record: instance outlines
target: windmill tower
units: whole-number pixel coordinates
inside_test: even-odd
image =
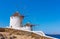
[[[33,24],[30,24],[28,21],[25,25],[28,31],[33,31],[32,27],[37,25]]]
[[[24,17],[25,16],[20,15],[18,11],[16,11],[15,14],[13,14],[10,18],[10,27],[16,29],[20,29],[22,26],[22,21]]]

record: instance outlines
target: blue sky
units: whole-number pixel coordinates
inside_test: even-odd
[[[23,19],[23,24],[25,24],[27,22],[31,22],[33,24],[38,24],[41,26],[35,26],[34,25],[33,30],[41,30],[46,33],[51,34],[60,34],[60,0],[0,0],[0,27],[5,27],[9,25],[9,19],[10,21],[9,17],[13,14],[14,14],[15,11],[19,11],[20,13],[21,14],[25,16],[24,21]]]

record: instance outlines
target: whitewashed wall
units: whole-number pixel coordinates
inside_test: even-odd
[[[20,17],[18,16],[14,16],[10,17],[10,28],[12,25],[12,28],[16,28],[14,29],[20,28],[21,23],[20,22]]]

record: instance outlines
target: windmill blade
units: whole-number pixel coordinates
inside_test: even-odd
[[[41,26],[38,24],[30,24],[33,26]]]
[[[29,17],[26,15],[21,15],[24,17]]]

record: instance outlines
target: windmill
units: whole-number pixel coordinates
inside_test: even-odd
[[[31,28],[31,31],[33,31],[33,28],[31,27],[36,26],[40,26],[37,24],[32,24],[28,22],[24,25]]]

